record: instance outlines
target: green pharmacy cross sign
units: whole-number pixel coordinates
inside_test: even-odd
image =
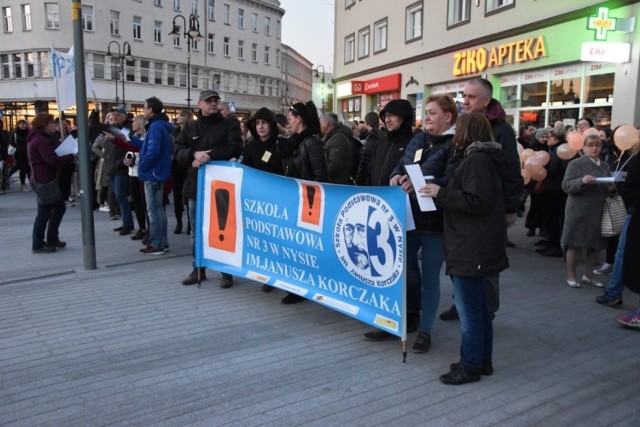
[[[607,31],[616,31],[616,25],[617,19],[609,17],[609,8],[603,7],[599,7],[597,16],[593,16],[588,18],[588,23],[587,28],[595,31],[595,40],[599,40],[603,41],[607,39]]]

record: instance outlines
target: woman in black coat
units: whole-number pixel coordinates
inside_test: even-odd
[[[497,274],[508,267],[505,245],[507,226],[504,215],[504,200],[502,188],[502,178],[507,171],[508,159],[500,145],[492,141],[491,125],[483,114],[469,112],[458,119],[453,143],[456,150],[464,152],[463,158],[446,188],[435,184],[428,184],[419,191],[424,195],[435,198],[438,208],[444,209],[444,237],[445,257],[447,265],[446,273],[452,276],[455,296],[455,304],[460,317],[462,338],[459,362],[452,364],[450,372],[439,377],[442,383],[456,385],[480,380],[481,374],[490,375],[493,371],[492,362],[493,333],[491,316],[488,309],[485,292],[486,277]]]

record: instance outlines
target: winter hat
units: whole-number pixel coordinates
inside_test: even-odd
[[[541,129],[537,129],[534,134],[534,137],[536,141],[539,141],[542,136],[546,134],[548,135],[551,132],[545,128],[539,128]]]
[[[276,120],[274,115],[267,107],[262,107],[249,119],[248,124],[248,128],[251,134],[256,140],[260,139],[257,133],[256,128],[256,122],[258,119],[267,121],[270,126],[270,131],[271,135],[278,134],[278,128]]]
[[[406,100],[402,99],[396,99],[388,102],[385,106],[380,112],[380,118],[384,121],[386,113],[390,113],[400,117],[403,119],[403,126],[409,125],[410,126],[413,120],[413,108],[410,102]]]

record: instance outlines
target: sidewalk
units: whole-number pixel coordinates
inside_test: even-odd
[[[599,306],[594,299],[602,291],[588,286],[573,290],[564,284],[564,266],[561,259],[541,257],[533,251],[535,238],[526,238],[522,218],[509,234],[518,247],[509,249],[511,268],[501,275],[502,305],[495,320],[494,374],[477,383],[454,387],[442,385],[437,378],[458,358],[459,322],[435,321],[430,352],[418,356],[410,351],[404,364],[399,341],[372,343],[361,339],[370,326],[307,301],[290,307],[279,304],[283,292],[260,293],[260,285],[240,278],[230,290],[217,287],[218,274],[209,270],[202,288],[181,286],[179,281],[191,271],[190,243],[187,235],[171,235],[174,225],[173,206],[168,207],[171,252],[161,256],[139,255],[140,243],[112,231],[120,222],[109,220],[106,213],[94,211],[98,269],[84,270],[79,202],[68,209],[61,227],[61,237],[69,246],[53,254],[31,254],[31,230],[36,207],[35,194],[18,192],[15,185],[0,198],[0,232],[2,243],[0,286],[0,426],[144,425],[191,426],[254,425],[379,426],[457,425],[476,426],[636,426],[640,424],[639,363],[640,333],[619,327],[612,318],[638,306],[638,297],[626,291],[622,310]],[[449,278],[443,276],[440,311],[450,306],[452,289]],[[416,334],[410,334],[409,349]]]

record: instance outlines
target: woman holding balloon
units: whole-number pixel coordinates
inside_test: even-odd
[[[568,194],[565,212],[565,221],[562,233],[561,243],[566,249],[567,285],[574,288],[579,288],[583,283],[598,287],[603,287],[602,283],[594,280],[593,272],[599,253],[605,246],[605,242],[601,234],[601,219],[604,207],[604,200],[614,188],[613,184],[609,184],[598,182],[598,178],[611,176],[609,165],[599,159],[602,143],[597,133],[584,136],[572,134],[569,141],[570,147],[576,138],[583,138],[583,156],[570,162],[567,168],[562,185],[562,190]],[[580,281],[578,281],[576,272],[578,260],[582,249],[586,249],[586,262],[585,271]]]

